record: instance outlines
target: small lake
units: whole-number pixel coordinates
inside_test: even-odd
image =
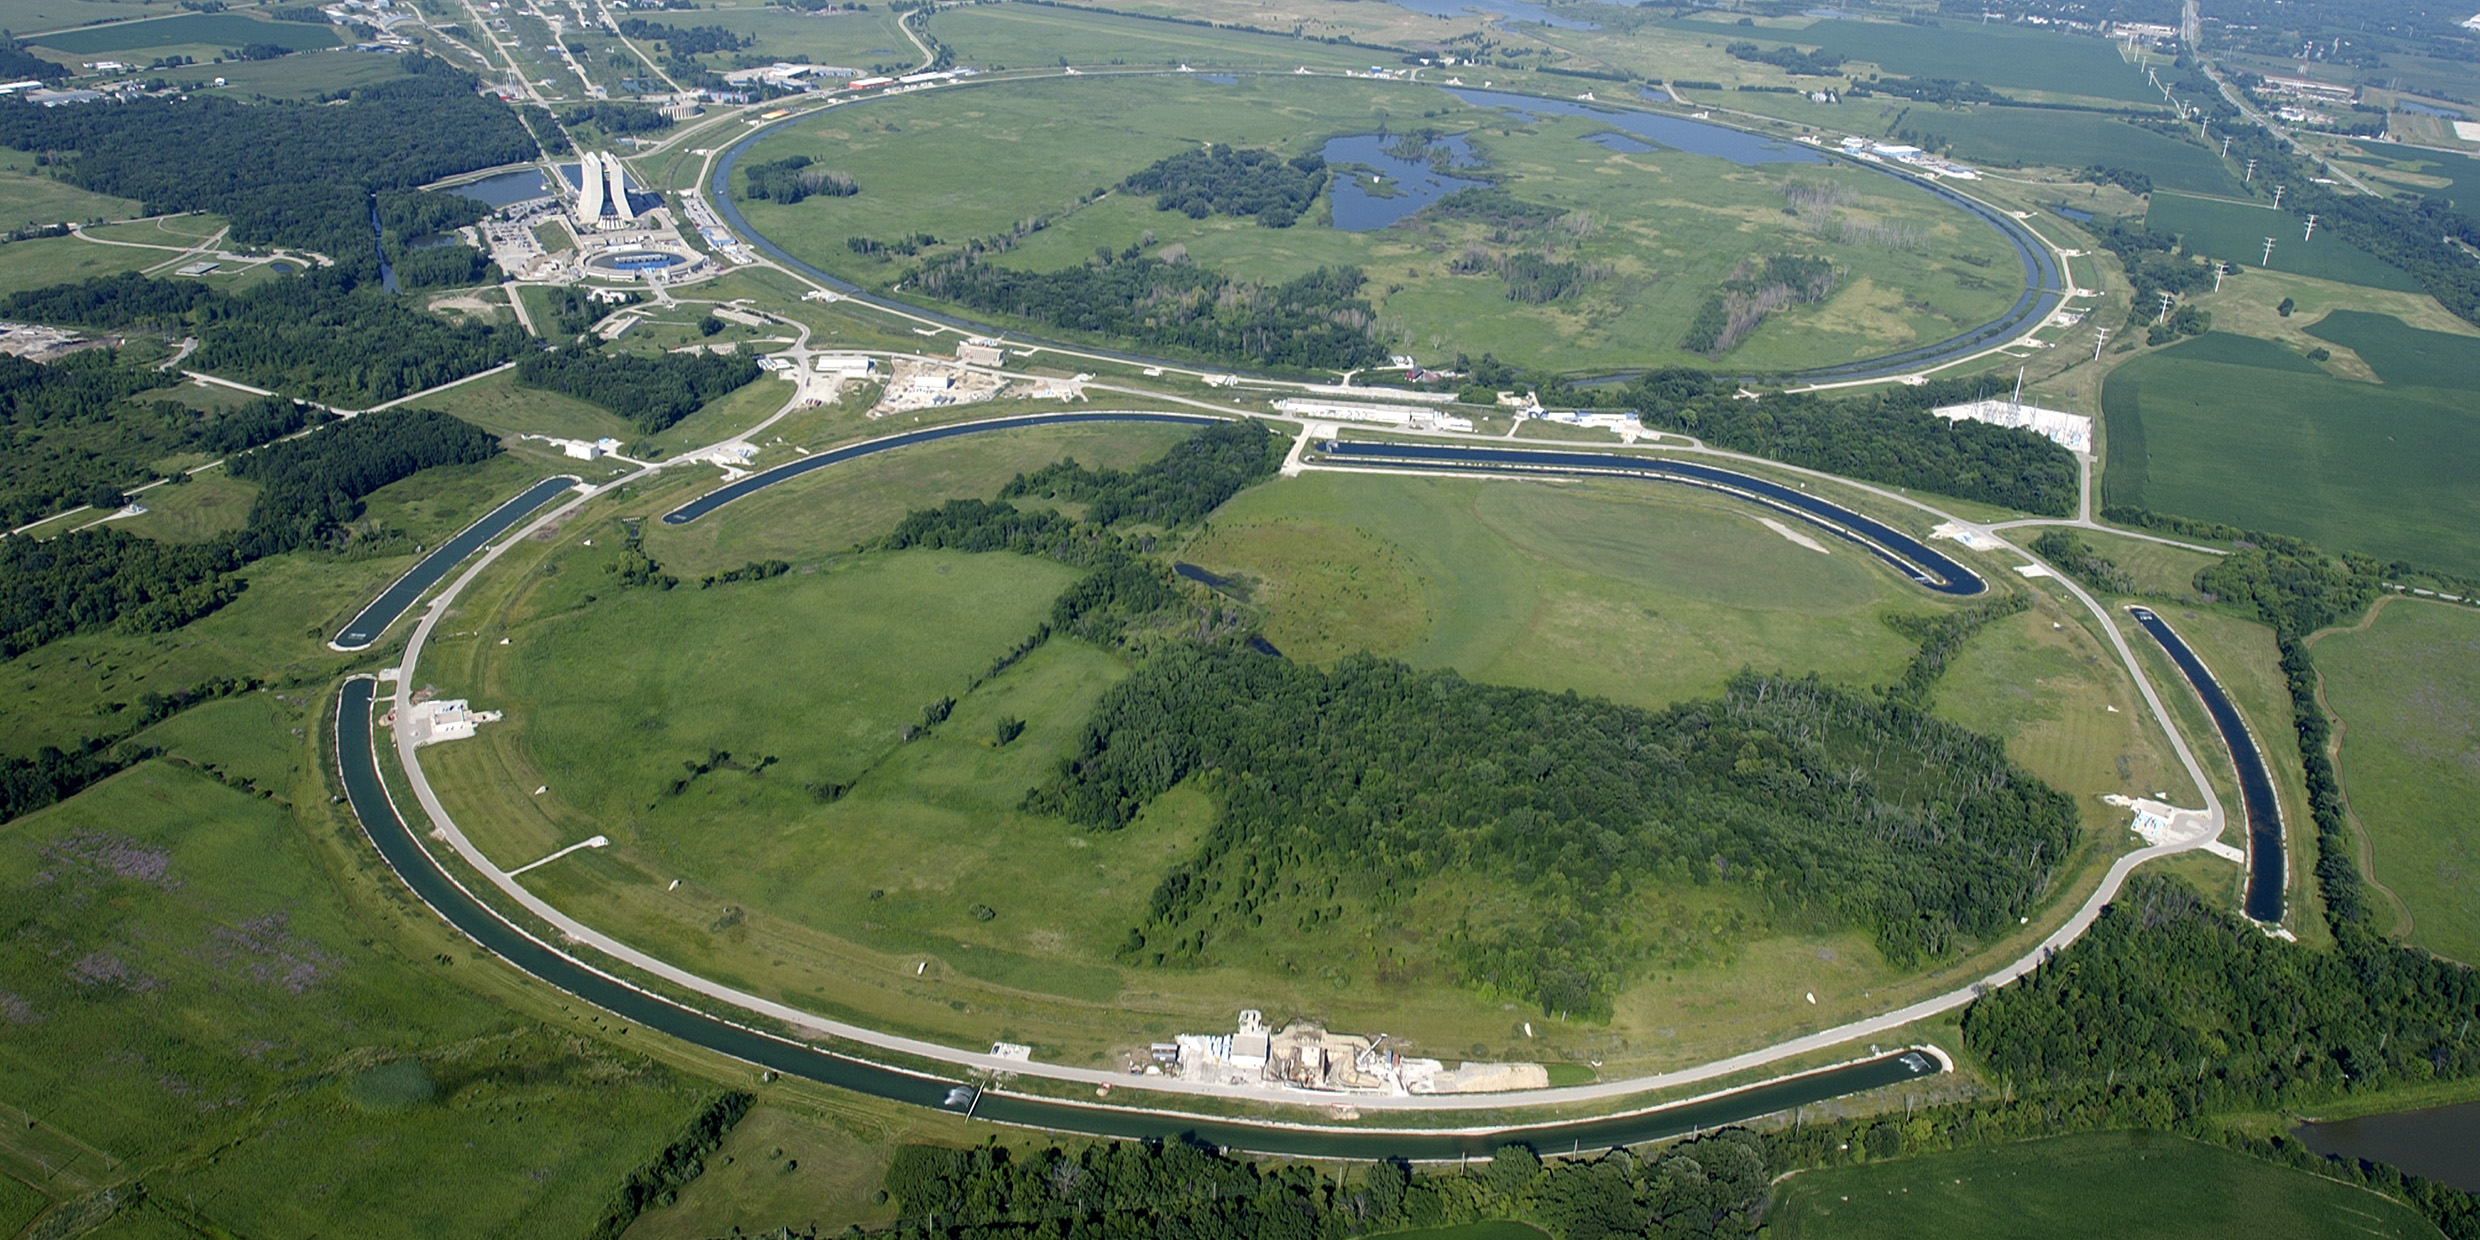
[[[1330,191],[1334,226],[1344,231],[1363,232],[1386,227],[1455,191],[1486,183],[1437,170],[1430,158],[1403,159],[1385,148],[1402,140],[1400,135],[1367,134],[1330,139],[1320,151],[1335,174]],[[1442,149],[1450,153],[1449,167],[1470,167],[1477,162],[1461,135],[1436,140],[1427,148],[1433,153]],[[1348,172],[1336,165],[1358,164],[1377,171],[1384,179],[1373,186],[1367,172]]]
[[[2418,103],[2405,100],[2397,100],[2394,106],[2403,110],[2419,114],[2450,120],[2467,120],[2471,118],[2463,111]]]
[[[2293,1133],[2316,1153],[2384,1162],[2407,1172],[2472,1192],[2480,1192],[2480,1102],[2301,1125]]]
[[[1773,139],[1722,126],[1674,116],[1596,108],[1576,102],[1465,88],[1447,88],[1450,94],[1469,105],[1510,110],[1530,118],[1545,116],[1585,117],[1610,126],[1644,142],[1685,153],[1720,157],[1744,166],[1778,163],[1824,163],[1824,155],[1796,143]]]
[[[496,175],[467,185],[455,187],[448,192],[475,199],[496,208],[551,195],[552,191],[549,181],[540,170],[530,169]]]
[[[1474,13],[1490,14],[1502,20],[1529,21],[1556,28],[1572,30],[1599,30],[1598,23],[1567,18],[1538,5],[1518,0],[1393,0],[1396,4],[1414,12],[1440,17],[1461,18]]]
[[[2053,206],[2049,209],[2055,214],[2061,217],[2078,223],[2089,222],[2095,218],[2094,213],[2066,206]]]

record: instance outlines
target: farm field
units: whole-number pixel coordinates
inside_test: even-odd
[[[2106,1235],[2133,1239],[2240,1233],[2275,1240],[2363,1240],[2367,1237],[2432,1238],[2439,1232],[2410,1208],[2377,1194],[2178,1136],[2154,1133],[2099,1133],[1805,1172],[1782,1183],[1767,1233],[1788,1240],[1874,1240],[1933,1235],[1961,1240],[1984,1236],[2028,1240]]]
[[[2468,484],[2480,459],[2468,395],[2447,389],[2356,382],[2300,371],[2314,364],[2269,343],[2239,360],[2231,343],[2208,335],[2129,362],[2111,373],[2101,392],[2112,455],[2102,483],[2105,501],[2302,536],[2330,549],[2355,551],[2463,572],[2480,571],[2480,553],[2467,534],[2480,520],[2480,498]],[[2267,488],[2261,479],[2284,478],[2282,488]]]
[[[1975,81],[2005,92],[2031,91],[2141,104],[2158,103],[2159,93],[2150,88],[2142,71],[2121,56],[2115,44],[2105,39],[2007,28],[1952,24],[1932,28],[1904,24],[1827,19],[1794,31],[1720,31],[1770,47],[1777,41],[1817,47],[1877,65],[1885,74]]]
[[[1319,68],[1366,68],[1369,50],[1133,17],[1027,5],[965,7],[940,14],[931,24],[932,33],[958,50],[958,56],[992,69],[1054,65],[1191,65],[1199,69],[1234,67],[1289,70],[1304,65]]]
[[[182,11],[169,0],[0,0],[0,28],[11,29],[20,39],[29,39],[39,33],[66,29],[98,22],[123,21],[174,14]]]
[[[2350,803],[2374,857],[2374,878],[2394,893],[2411,913],[2410,940],[2459,961],[2480,960],[2480,910],[2469,897],[2474,876],[2480,874],[2480,831],[2469,808],[2480,798],[2480,614],[2467,607],[2395,597],[2382,603],[2364,627],[2328,631],[2316,638],[2314,648],[2327,702],[2343,729],[2339,765]]]
[[[2270,267],[2274,270],[2390,291],[2419,292],[2421,287],[2412,276],[2328,232],[2305,241],[2303,218],[2271,207],[2212,201],[2169,194],[2156,194],[2144,221],[2147,230],[2180,235],[2184,248],[2194,254],[2251,267],[2263,267],[2263,239],[2275,239]]]
[[[1238,278],[1273,283],[1331,265],[1361,265],[1374,279],[1362,292],[1408,348],[1446,354],[1459,351],[1566,369],[1709,360],[1683,351],[1679,341],[1715,286],[1743,261],[1793,253],[1831,258],[1838,279],[1822,303],[1785,309],[1725,356],[1732,364],[1785,368],[1852,360],[1951,336],[1999,315],[2019,293],[2015,254],[1992,229],[1913,188],[1863,169],[1803,163],[1742,165],[1668,150],[1622,152],[1584,140],[1611,127],[1591,116],[1525,118],[1422,87],[1312,79],[1108,81],[1092,76],[946,91],[901,102],[845,108],[761,140],[742,156],[752,163],[805,155],[856,178],[860,194],[791,204],[743,201],[750,225],[820,268],[874,288],[905,280],[915,262],[855,254],[845,242],[926,233],[947,242],[1004,233],[1035,214],[1051,221],[993,262],[1021,269],[1053,270],[1088,261],[1099,250],[1173,253]],[[1241,216],[1193,220],[1131,193],[1083,199],[1204,136],[1296,154],[1318,150],[1327,139],[1419,123],[1472,140],[1508,192],[1559,211],[1569,222],[1530,240],[1601,273],[1543,305],[1512,302],[1500,277],[1466,263],[1462,252],[1509,244],[1478,221],[1412,222],[1357,234],[1330,227],[1322,205],[1288,229],[1269,230]],[[1814,231],[1787,210],[1786,180],[1845,198]],[[923,164],[928,146],[948,157]]]
[[[773,59],[865,69],[876,63],[901,64],[909,68],[918,61],[912,43],[896,28],[896,12],[882,8],[809,14],[777,6],[719,5],[698,11],[694,19],[659,13],[647,16],[646,20],[675,27],[716,26],[756,40],[756,53]],[[708,58],[719,67],[728,68],[729,55]],[[648,40],[632,39],[651,55],[654,50]]]
[[[2431,149],[2410,150],[2394,144],[2362,142],[2354,144],[2370,175],[2437,199],[2449,201],[2467,218],[2480,219],[2480,157]]]
[[[236,48],[253,43],[273,43],[302,51],[337,46],[343,41],[331,25],[264,20],[238,12],[195,13],[54,32],[26,39],[32,47],[78,57],[117,53],[156,55],[183,48]]]
[[[2158,188],[2234,196],[2244,192],[2238,178],[2213,151],[2189,141],[2169,137],[2107,115],[2022,108],[1992,107],[1952,110],[1896,102],[1897,115],[1881,123],[1883,133],[1933,147],[1951,144],[1955,158],[2076,169],[2097,165],[2126,168],[2149,176]],[[2070,206],[2087,187],[2066,188]]]
[[[331,95],[370,83],[393,79],[404,73],[401,61],[394,55],[357,52],[345,47],[312,51],[265,61],[228,61],[218,65],[184,67],[180,81],[195,81],[204,92],[240,96],[263,96],[270,99],[302,99]],[[226,79],[223,87],[210,85],[217,76]]]
[[[2395,317],[2362,311],[2336,310],[2307,329],[2310,336],[2353,350],[2386,386],[2452,389],[2464,387],[2480,372],[2480,336],[2414,329]]]

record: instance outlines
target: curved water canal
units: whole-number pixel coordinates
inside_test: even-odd
[[[459,563],[555,497],[580,485],[576,476],[557,476],[543,480],[506,502],[428,554],[345,625],[329,644],[335,650],[350,652],[367,649],[383,635],[388,627]]]
[[[673,1003],[548,946],[499,916],[443,870],[401,818],[381,779],[373,715],[376,681],[356,677],[340,691],[334,739],[347,800],[377,851],[412,892],[455,928],[490,952],[534,977],[626,1020],[761,1068],[891,1100],[1008,1124],[1114,1138],[1194,1138],[1221,1146],[1275,1155],[1360,1159],[1394,1157],[1433,1160],[1486,1154],[1501,1144],[1520,1140],[1543,1152],[1580,1151],[1647,1142],[1729,1124],[1942,1072],[1948,1067],[1935,1052],[1905,1047],[1844,1065],[1623,1115],[1550,1123],[1436,1131],[1306,1126],[1068,1102],[982,1088],[973,1082],[895,1068],[824,1049]],[[1349,1099],[1303,1099],[1312,1106]]]
[[[2229,750],[2240,786],[2249,829],[2248,879],[2243,909],[2249,918],[2270,925],[2280,923],[2284,915],[2287,863],[2280,807],[2269,769],[2245,722],[2216,679],[2184,641],[2150,607],[2129,607],[2130,615],[2164,650],[2197,692]]]

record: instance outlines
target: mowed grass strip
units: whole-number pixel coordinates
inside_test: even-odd
[[[2307,237],[2303,217],[2265,205],[2246,205],[2164,193],[2154,195],[2144,221],[2148,231],[2178,235],[2187,252],[2251,268],[2268,267],[2274,270],[2390,291],[2419,292],[2422,288],[2412,275],[2349,243],[2329,228]],[[2275,243],[2268,263],[2263,242],[2269,237]]]
[[[2480,572],[2480,546],[2469,534],[2480,522],[2480,419],[2467,394],[2441,389],[2375,385],[2299,373],[2294,365],[2242,365],[2210,359],[2228,352],[2200,344],[2194,354],[2182,346],[2133,360],[2110,373],[2101,394],[2111,456],[2102,481],[2105,501],[2305,537],[2336,551],[2355,551],[2456,572]]]
[[[2409,907],[2414,942],[2457,960],[2480,961],[2480,905],[2470,895],[2480,875],[2480,821],[2471,808],[2480,804],[2480,613],[2466,606],[2396,598],[2383,603],[2364,628],[2323,633],[2313,647],[2328,704],[2342,723],[2340,766],[2352,810],[2370,840],[2377,878]]]
[[[2128,1240],[2239,1234],[2273,1240],[2366,1240],[2370,1237],[2433,1238],[2440,1234],[2411,1208],[2372,1192],[2177,1136],[2137,1132],[2078,1135],[1989,1148],[1936,1153],[1885,1162],[1804,1172],[1782,1183],[1766,1231],[1785,1240],[1910,1240],[1915,1237],[2041,1240],[2107,1236]]]

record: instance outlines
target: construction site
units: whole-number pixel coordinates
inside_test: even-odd
[[[1227,1034],[1183,1034],[1149,1046],[1148,1062],[1130,1064],[1132,1072],[1210,1085],[1287,1087],[1315,1093],[1385,1095],[1474,1094],[1545,1088],[1548,1071],[1540,1064],[1465,1062],[1450,1070],[1438,1059],[1406,1056],[1385,1046],[1386,1038],[1332,1033],[1312,1023],[1296,1021],[1276,1031],[1268,1028],[1259,1009],[1241,1010],[1235,1031]]]

